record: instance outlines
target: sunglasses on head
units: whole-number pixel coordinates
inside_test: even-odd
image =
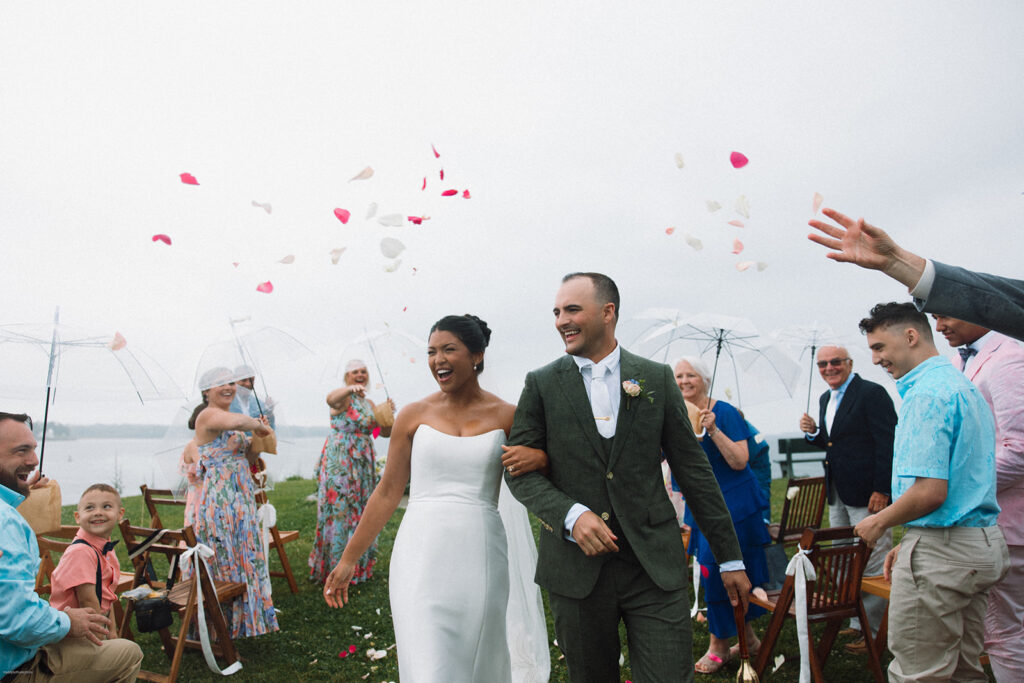
[[[850,360],[849,358],[831,358],[833,359],[817,361],[817,366],[819,369],[823,369],[829,365],[836,367],[840,366],[844,363]]]

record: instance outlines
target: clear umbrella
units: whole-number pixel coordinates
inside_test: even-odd
[[[362,360],[371,371],[371,383],[369,388],[383,391],[385,398],[394,398],[399,407],[428,393],[434,388],[424,363],[427,341],[386,322],[382,327],[364,329],[363,333],[349,340],[342,348],[329,372],[332,379],[339,383],[343,381],[346,363],[355,359]]]
[[[663,351],[666,359],[670,349],[678,353],[691,353],[705,358],[712,355],[713,371],[708,393],[711,398],[721,365],[726,368],[731,381],[724,392],[729,400],[733,401],[732,392],[736,394],[735,401],[738,407],[792,397],[799,378],[800,368],[782,349],[765,341],[750,321],[742,318],[713,314],[699,314],[688,318],[662,323],[641,338],[640,343],[656,342],[656,346],[647,354],[653,356]]]
[[[185,395],[158,363],[141,351],[132,347],[119,333],[96,335],[60,323],[59,308],[55,311],[53,324],[16,324],[0,326],[0,396],[21,399],[37,397],[43,392],[42,383],[45,376],[45,404],[42,435],[39,453],[39,471],[42,471],[50,406],[64,400],[96,400],[130,395],[142,402],[162,399],[181,399]]]
[[[843,345],[832,328],[816,321],[808,325],[792,325],[773,331],[772,337],[781,344],[798,351],[798,360],[801,360],[806,352],[809,358],[809,370],[807,394],[805,413],[809,413],[817,350],[824,346],[835,345]]]

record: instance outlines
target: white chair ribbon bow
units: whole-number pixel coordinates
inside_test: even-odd
[[[186,549],[180,556],[182,561],[194,560],[194,571],[195,589],[197,593],[197,618],[201,644],[204,657],[209,669],[214,673],[226,676],[236,673],[242,669],[242,663],[238,660],[222,671],[218,666],[211,647],[208,627],[205,616],[204,599],[200,577],[200,562],[205,569],[208,576],[212,579],[206,560],[215,556],[212,548],[202,543],[197,543],[196,546]],[[219,604],[214,604],[213,609],[221,610]]]
[[[272,595],[272,587],[269,574],[269,547],[271,539],[270,529],[275,526],[277,522],[276,513],[276,508],[268,502],[257,508],[257,518],[260,528],[260,532],[263,548],[266,572],[267,595]]]
[[[800,683],[807,683],[811,680],[810,671],[806,582],[816,580],[816,574],[813,564],[808,556],[810,552],[798,545],[798,550],[787,566],[785,575],[794,577],[796,621],[800,654]]]

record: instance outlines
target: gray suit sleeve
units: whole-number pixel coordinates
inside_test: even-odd
[[[1024,341],[1024,281],[971,271],[933,261],[936,276],[927,300],[915,299],[915,303],[921,311],[959,318],[997,331]]]
[[[662,436],[662,446],[665,457],[686,501],[703,535],[707,538],[718,564],[743,559],[730,514],[707,457],[693,433],[681,394],[677,389],[671,369],[663,365],[665,370],[666,410]]]

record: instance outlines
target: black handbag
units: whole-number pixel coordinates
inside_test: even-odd
[[[147,598],[136,601],[134,610],[136,617],[137,627],[140,632],[152,632],[167,628],[173,624],[173,609],[169,598],[165,594],[158,597]]]
[[[167,628],[172,625],[174,608],[168,596],[174,584],[178,560],[176,555],[171,562],[166,587],[159,596],[145,598],[135,601],[134,609],[138,631],[143,632],[152,632]],[[133,560],[144,552],[164,535],[165,530],[158,529],[130,551],[129,558]],[[146,574],[155,575],[151,564],[147,562]]]

